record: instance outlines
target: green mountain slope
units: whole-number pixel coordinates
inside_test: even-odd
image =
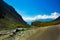
[[[37,21],[32,22],[31,26],[32,24],[32,26],[41,27],[47,26],[56,25],[60,24],[60,21],[56,20],[56,21],[47,22],[43,22]]]

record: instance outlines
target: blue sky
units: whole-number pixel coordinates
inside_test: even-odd
[[[60,0],[3,0],[6,2],[10,5],[14,7],[19,14],[24,18],[22,19],[26,19],[27,20],[29,17],[31,19],[36,17],[37,16],[38,16],[41,18],[42,16],[46,17],[44,16],[51,16],[52,15],[53,16],[54,15],[53,19],[54,17],[57,18],[55,16],[57,15],[58,16],[60,12]],[[54,13],[53,15],[51,14]],[[40,15],[41,16],[39,16],[39,15]],[[28,18],[26,18],[26,17],[27,17]]]

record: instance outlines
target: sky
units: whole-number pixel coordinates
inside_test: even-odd
[[[16,11],[20,14],[25,21],[29,21],[39,19],[45,19],[50,18],[54,19],[58,17],[59,15],[60,17],[60,0],[4,0],[5,2],[14,7]]]

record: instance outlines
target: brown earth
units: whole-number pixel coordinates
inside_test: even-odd
[[[56,25],[58,26],[53,26],[40,28],[37,32],[28,38],[27,40],[60,40],[60,25]]]

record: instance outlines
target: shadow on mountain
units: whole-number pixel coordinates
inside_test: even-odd
[[[7,29],[18,28],[23,27],[21,28],[26,27],[29,25],[22,19],[21,15],[18,14],[13,7],[9,5],[2,0],[0,0],[0,29]]]

